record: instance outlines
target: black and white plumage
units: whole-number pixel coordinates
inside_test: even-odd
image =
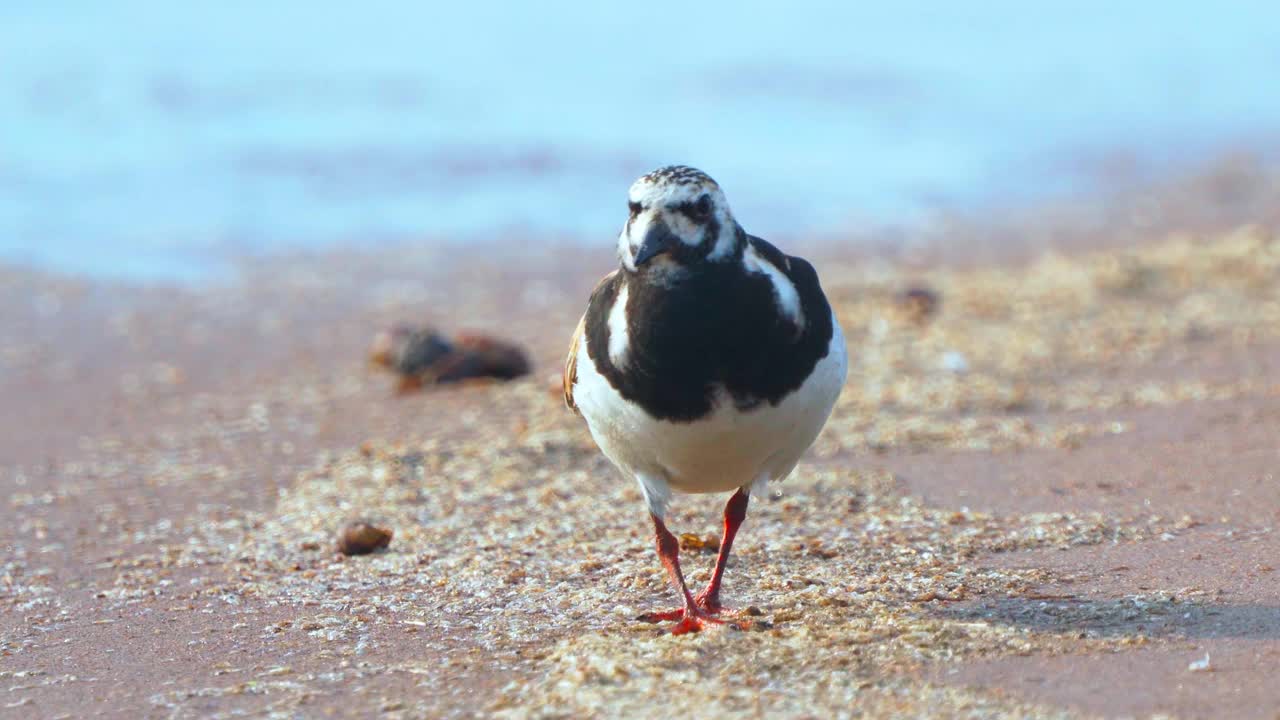
[[[843,386],[848,365],[843,334],[822,291],[815,269],[802,258],[787,256],[765,240],[748,235],[734,219],[721,189],[710,177],[692,168],[674,165],[637,179],[629,191],[630,216],[617,241],[621,267],[598,284],[575,334],[566,365],[564,382],[566,402],[584,417],[599,448],[624,473],[639,483],[655,523],[660,554],[686,599],[685,609],[664,615],[682,619],[675,631],[697,630],[718,608],[719,578],[751,490],[788,475],[824,425]],[[662,520],[673,491],[696,493],[736,491],[725,513],[725,537],[711,586],[695,599],[686,589]]]

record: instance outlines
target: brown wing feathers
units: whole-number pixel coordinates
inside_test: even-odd
[[[585,313],[572,336],[563,374],[563,392],[566,405],[570,410],[579,411],[574,401],[573,392],[577,379],[577,358],[578,350],[585,327]]]
[[[574,400],[573,393],[577,380],[577,358],[579,345],[582,340],[585,330],[587,314],[591,312],[591,302],[589,302],[587,312],[583,314],[572,337],[565,365],[562,381],[565,401],[568,408],[578,413],[578,409]],[[590,300],[593,302],[604,285],[617,274],[616,270],[603,277],[593,290]]]

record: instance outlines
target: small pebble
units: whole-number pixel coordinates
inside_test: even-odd
[[[961,353],[957,351],[948,351],[943,353],[940,362],[941,368],[952,373],[961,374],[967,372],[969,368],[969,363],[966,357]]]
[[[1207,652],[1204,657],[1189,664],[1187,670],[1190,672],[1208,672],[1213,670],[1211,663],[1210,655]]]
[[[713,535],[701,536],[691,533],[684,533],[679,536],[679,545],[681,550],[687,551],[718,552],[719,546],[719,538]]]
[[[362,555],[371,553],[388,546],[392,538],[393,534],[391,530],[379,527],[365,520],[357,520],[348,524],[340,531],[337,542],[337,551],[344,555]]]
[[[937,313],[940,303],[940,298],[937,292],[929,288],[916,286],[909,288],[899,293],[896,299],[896,303],[908,320],[917,324],[922,324],[929,320]]]

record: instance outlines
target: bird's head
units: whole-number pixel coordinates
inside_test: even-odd
[[[705,173],[687,166],[667,166],[640,177],[628,191],[629,217],[619,237],[618,248],[623,267],[632,273],[651,268],[676,270],[705,262],[725,261],[735,258],[744,240],[743,232],[733,217],[723,193],[717,183]]]

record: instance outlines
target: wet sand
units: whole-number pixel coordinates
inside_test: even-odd
[[[1029,214],[990,234],[1026,232],[1020,251],[979,257],[976,224],[941,227],[928,252],[887,256],[828,244],[808,247],[845,327],[852,360],[849,383],[830,425],[793,477],[753,503],[726,580],[726,602],[759,610],[751,625],[674,638],[634,617],[673,602],[652,550],[640,495],[597,454],[580,420],[564,409],[556,385],[565,344],[593,282],[611,266],[610,249],[532,248],[502,259],[489,249],[418,248],[273,259],[247,264],[237,283],[206,289],[127,288],[12,269],[0,270],[0,398],[0,459],[6,496],[0,600],[0,714],[18,717],[225,717],[243,713],[309,716],[638,716],[656,712],[723,716],[1276,717],[1280,691],[1271,678],[1280,653],[1280,443],[1280,183],[1246,168],[1075,212]],[[392,379],[363,365],[364,352],[376,329],[406,319],[488,331],[526,344],[538,369],[528,380],[394,396]],[[372,517],[396,532],[388,551],[347,559],[333,553],[334,532],[354,517]],[[715,536],[722,497],[679,497],[670,524],[675,531]],[[898,298],[909,287],[928,287],[942,299],[937,314],[920,320]],[[695,583],[704,579],[714,555],[690,549],[686,561]]]

